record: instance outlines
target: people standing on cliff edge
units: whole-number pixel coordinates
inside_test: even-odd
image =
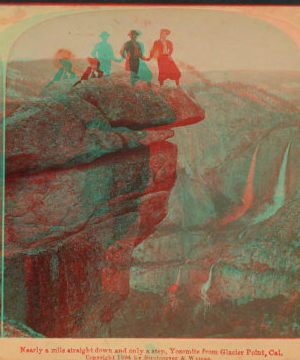
[[[121,59],[117,59],[114,55],[113,49],[111,45],[111,44],[108,43],[108,39],[110,35],[107,31],[102,31],[99,37],[101,37],[102,41],[96,44],[94,48],[91,53],[92,57],[96,59],[100,62],[100,69],[104,74],[105,75],[110,75],[111,69],[111,61],[117,62],[121,62],[123,60]]]
[[[138,73],[139,71],[140,59],[146,60],[143,55],[143,53],[141,45],[137,42],[137,38],[140,34],[139,32],[135,30],[131,30],[128,35],[130,36],[131,40],[125,43],[120,53],[121,53],[122,58],[126,58],[126,62],[125,66],[126,70],[132,71],[131,72],[130,82],[134,88],[136,81],[140,80],[139,79]]]
[[[157,60],[159,71],[159,75],[158,79],[161,87],[166,79],[175,80],[177,86],[179,86],[179,81],[181,74],[178,68],[173,60],[171,56],[173,52],[173,45],[171,41],[167,40],[167,36],[170,34],[170,30],[166,29],[162,29],[160,32],[160,39],[154,42],[154,44],[150,53],[150,57],[146,60],[150,60],[153,58],[157,58]]]

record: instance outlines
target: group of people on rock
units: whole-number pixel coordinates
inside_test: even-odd
[[[138,80],[146,81],[151,88],[152,73],[143,61],[149,61],[155,57],[157,60],[159,73],[158,80],[161,86],[163,85],[165,80],[169,79],[175,81],[178,87],[181,74],[171,56],[173,51],[173,44],[167,37],[171,31],[167,29],[160,30],[160,39],[154,42],[148,58],[144,57],[144,51],[143,44],[136,40],[142,33],[136,30],[131,30],[129,33],[130,40],[125,43],[120,52],[121,58],[117,59],[114,55],[113,48],[108,42],[109,35],[105,30],[99,35],[103,41],[96,44],[91,53],[91,57],[87,58],[89,65],[79,81],[72,86],[75,86],[83,80],[87,80],[90,78],[99,78],[104,75],[110,75],[111,69],[111,62],[122,62],[125,58],[125,69],[131,72],[130,81],[133,87]],[[75,74],[72,70],[72,65],[70,61],[66,59],[59,59],[62,66],[57,73],[52,81],[46,87],[63,78],[74,78]]]
[[[177,86],[179,85],[179,81],[181,74],[178,68],[174,62],[171,56],[173,51],[173,43],[166,38],[170,34],[170,30],[166,29],[162,29],[160,32],[160,39],[154,42],[154,44],[150,52],[150,55],[147,59],[144,55],[144,50],[141,45],[141,43],[137,41],[138,36],[140,36],[139,32],[135,30],[131,30],[129,34],[131,40],[125,43],[121,52],[121,55],[124,59],[127,54],[128,63],[127,70],[131,70],[131,82],[134,87],[135,80],[139,80],[139,75],[140,59],[147,61],[151,60],[152,58],[156,58],[158,63],[159,75],[158,79],[161,86],[162,86],[165,80],[168,79],[175,80]]]

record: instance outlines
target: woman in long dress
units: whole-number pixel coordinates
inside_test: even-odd
[[[153,58],[157,58],[158,65],[159,71],[159,75],[158,79],[161,86],[162,86],[165,80],[168,79],[175,80],[177,86],[179,85],[179,81],[181,74],[178,68],[173,60],[171,56],[173,52],[173,45],[171,41],[167,40],[167,36],[170,34],[170,30],[162,29],[160,33],[160,39],[154,42],[154,44],[150,53],[150,57],[146,60],[150,60]]]

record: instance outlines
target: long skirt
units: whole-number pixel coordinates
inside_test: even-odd
[[[162,82],[167,79],[176,80],[176,81],[180,79],[181,75],[181,74],[178,68],[171,57],[167,55],[162,55],[157,59],[158,63],[159,72],[159,76],[158,78],[159,82]]]

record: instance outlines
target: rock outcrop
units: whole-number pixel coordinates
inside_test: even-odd
[[[108,336],[109,324],[128,296],[131,259],[134,248],[154,232],[167,213],[169,196],[176,180],[177,146],[165,140],[173,136],[172,124],[179,120],[182,124],[204,120],[204,111],[183,90],[172,90],[172,98],[167,91],[163,94],[156,90],[140,88],[134,89],[125,84],[117,85],[101,79],[85,82],[67,91],[22,105],[7,119],[6,142],[7,148],[6,152],[5,271],[5,296],[4,309],[6,317],[25,324],[38,333],[48,337],[95,337]],[[176,91],[179,104],[194,104],[188,111],[174,109],[173,105],[176,101]]]
[[[209,337],[300,337],[299,254],[299,112],[296,92],[284,92],[282,83],[288,84],[295,76],[291,74],[229,74],[221,82],[222,74],[205,74],[185,73],[183,89],[148,87],[139,81],[133,90],[123,74],[113,75],[109,78],[84,82],[72,88],[72,81],[62,81],[45,90],[39,98],[11,107],[7,130],[7,155],[5,260],[5,316],[29,327],[39,334],[52,337],[188,337],[192,338]]]

